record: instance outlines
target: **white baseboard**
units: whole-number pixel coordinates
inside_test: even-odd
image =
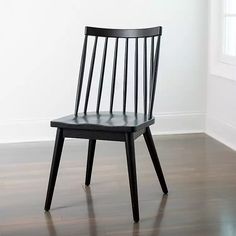
[[[153,135],[171,134],[175,134],[196,133],[200,133],[205,132],[205,113],[195,112],[193,113],[162,113],[154,116],[156,117],[155,121],[156,120],[155,124],[151,127]]]
[[[46,120],[34,120],[24,121],[4,122],[0,123],[0,143],[30,142],[41,141],[54,140],[55,136],[56,129],[50,127],[50,119]],[[156,115],[156,123],[151,127],[153,135],[160,134],[171,134],[194,133],[199,133],[204,132],[205,127],[204,126],[205,121],[205,117],[204,113],[197,112],[195,113],[164,113]]]
[[[213,117],[207,117],[206,120],[206,133],[210,136],[216,139],[234,150],[236,150],[236,127],[229,123],[225,121],[219,120]]]
[[[53,140],[55,137],[56,131],[57,130],[50,127],[50,121],[48,120],[30,120],[26,121],[16,121],[1,123],[0,121],[0,143],[12,143],[25,142],[44,141]]]

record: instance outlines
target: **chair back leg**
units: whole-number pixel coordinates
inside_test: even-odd
[[[86,176],[85,181],[85,185],[88,186],[90,185],[91,177],[92,170],[94,157],[96,142],[97,141],[92,139],[90,140],[89,141],[88,152],[87,161]]]
[[[168,192],[167,186],[165,180],[161,166],[159,160],[155,146],[149,126],[147,129],[146,127],[146,132],[144,134],[144,138],[148,149],[154,166],[155,170],[159,180],[161,186],[164,193],[167,194]]]
[[[132,133],[127,133],[125,137],[126,140],[125,141],[127,158],[127,162],[129,179],[130,189],[132,206],[133,214],[133,218],[135,222],[138,222],[139,220],[139,214],[138,195],[137,182],[136,169],[135,156],[134,137]]]
[[[54,149],[53,157],[51,165],[50,177],[49,178],[48,186],[45,204],[45,211],[51,210],[50,209],[51,203],[53,195],[55,185],[58,171],[58,168],[60,163],[61,155],[63,147],[64,142],[63,131],[62,129],[58,128],[57,131]]]

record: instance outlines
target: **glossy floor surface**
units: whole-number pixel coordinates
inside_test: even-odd
[[[136,141],[136,155],[140,208],[140,221],[137,225],[133,223],[128,182],[124,143],[98,141],[96,150],[91,185],[88,189],[84,185],[87,145],[87,140],[70,140],[65,142],[62,159],[52,205],[51,213],[44,213],[43,209],[53,147],[53,142],[10,144],[0,145],[0,236],[10,236],[47,235],[52,236],[61,235],[65,236],[84,235],[124,236],[128,235],[163,236],[220,236],[236,236],[236,153],[222,144],[203,134],[194,134],[190,135],[156,136],[155,140],[163,169],[169,189],[169,196],[163,196],[150,159],[142,137]]]

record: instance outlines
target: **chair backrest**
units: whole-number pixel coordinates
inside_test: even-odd
[[[103,92],[104,82],[104,75],[105,69],[108,63],[107,56],[108,46],[113,47],[112,66],[112,71],[110,75],[111,79],[110,85],[109,102],[109,112],[112,113],[115,93],[117,74],[117,59],[121,41],[123,41],[122,64],[123,94],[119,94],[119,98],[122,102],[122,109],[125,114],[127,110],[127,97],[129,97],[127,85],[130,76],[128,76],[130,68],[132,69],[133,89],[133,112],[136,114],[142,109],[142,113],[150,118],[152,118],[153,107],[155,95],[157,77],[160,45],[160,40],[162,33],[162,26],[157,27],[142,29],[109,29],[103,28],[85,27],[85,35],[82,54],[79,74],[75,108],[75,116],[78,116],[79,107],[86,115],[91,93],[91,85],[94,75],[94,68],[95,62],[99,64],[99,77],[97,87],[97,95],[93,94],[96,98],[96,112],[99,113],[100,109],[101,97]],[[87,78],[87,83],[83,84],[85,75],[84,71],[86,66],[88,50],[88,38],[94,38]],[[98,40],[103,37],[103,50],[102,55],[97,58],[97,50]],[[85,88],[84,103],[82,108],[81,98],[82,88]],[[139,81],[142,80],[142,96],[139,96]],[[133,64],[131,67],[128,58],[133,57]],[[139,98],[142,99],[142,107],[141,109]],[[133,52],[131,49],[131,40],[133,43]],[[140,64],[141,60],[142,73],[140,73]],[[114,39],[114,44],[109,42]]]

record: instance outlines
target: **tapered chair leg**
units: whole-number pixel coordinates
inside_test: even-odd
[[[62,129],[59,129],[58,127],[57,131],[54,149],[53,157],[51,165],[50,177],[49,178],[48,186],[45,204],[45,211],[49,211],[50,209],[52,199],[55,185],[58,171],[58,169],[60,162],[61,156],[64,140],[63,133]]]
[[[168,192],[167,186],[165,180],[161,166],[159,160],[156,150],[155,146],[149,126],[147,129],[146,127],[146,132],[144,134],[144,138],[146,142],[146,144],[148,148],[152,161],[157,175],[161,186],[164,193],[167,194]]]
[[[136,172],[135,153],[134,142],[134,138],[132,133],[127,133],[125,142],[126,146],[127,162],[129,179],[130,189],[132,205],[133,214],[133,218],[135,222],[138,222],[139,220],[139,208],[138,199],[137,180]]]
[[[96,142],[96,140],[89,140],[88,152],[87,161],[86,176],[85,181],[85,185],[89,186],[90,185],[91,177],[92,170],[94,157]]]

